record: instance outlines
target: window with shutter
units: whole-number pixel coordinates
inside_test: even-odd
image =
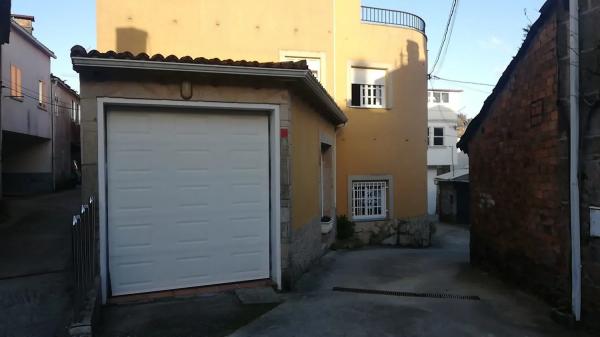
[[[355,107],[378,108],[386,108],[386,103],[385,85],[386,79],[386,70],[373,68],[351,67],[351,95],[350,104]]]

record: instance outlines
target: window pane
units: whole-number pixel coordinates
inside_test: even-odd
[[[40,105],[43,104],[44,92],[44,83],[43,81],[39,81],[38,86],[38,102]]]
[[[437,92],[434,92],[433,96],[434,98],[434,103],[441,103],[441,93]]]
[[[449,94],[448,92],[444,92],[443,94],[442,92],[442,102],[445,103],[449,103]]]
[[[443,128],[434,128],[434,136],[443,136]]]

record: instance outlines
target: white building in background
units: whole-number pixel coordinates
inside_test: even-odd
[[[438,189],[435,183],[435,178],[439,175],[454,171],[455,170],[468,168],[468,159],[466,155],[458,150],[456,146],[458,139],[457,129],[458,123],[458,115],[459,111],[462,107],[462,90],[437,89],[439,90],[429,90],[428,97],[428,151],[427,156],[428,174],[427,178],[428,190],[428,213],[432,215],[436,214]]]

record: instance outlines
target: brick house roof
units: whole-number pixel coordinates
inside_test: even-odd
[[[538,32],[552,15],[559,0],[547,0],[540,10],[540,16],[530,28],[524,41],[517,54],[505,70],[499,80],[492,92],[485,101],[480,113],[470,122],[466,130],[457,145],[463,152],[468,153],[468,149],[469,143],[489,114],[493,103],[497,97],[505,88],[508,84],[512,75],[520,61],[526,56],[527,52],[538,33]]]

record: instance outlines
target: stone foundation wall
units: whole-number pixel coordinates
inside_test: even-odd
[[[423,217],[419,218],[364,222],[358,222],[355,226],[355,236],[362,244],[369,245],[386,245],[417,248],[425,248],[431,246],[431,238],[435,230],[434,221],[429,217]]]
[[[320,217],[296,230],[291,231],[289,239],[287,256],[289,261],[282,270],[283,276],[283,285],[286,290],[293,289],[295,284],[304,272],[308,270],[313,263],[321,257],[323,253],[321,227]]]

